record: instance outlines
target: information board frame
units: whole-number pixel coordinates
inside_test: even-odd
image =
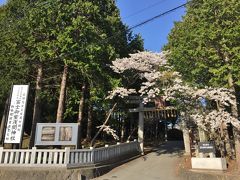
[[[66,146],[77,146],[78,134],[78,124],[76,123],[37,123],[36,130],[35,142],[35,146],[61,146],[59,145]],[[69,140],[60,139],[63,137],[62,133],[66,133],[65,134],[68,139]],[[48,131],[49,133],[47,134],[43,131]],[[50,139],[51,140],[48,140],[48,134]],[[63,129],[63,128],[69,128],[64,130]],[[52,141],[51,138],[53,137],[54,137]],[[72,129],[71,130],[71,131],[68,130]],[[69,138],[70,136],[70,140]]]

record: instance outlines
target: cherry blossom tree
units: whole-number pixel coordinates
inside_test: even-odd
[[[212,135],[218,133],[218,130],[222,128],[223,124],[231,123],[240,132],[240,125],[238,119],[229,112],[229,108],[236,105],[235,96],[231,89],[223,88],[203,87],[205,88],[194,87],[182,81],[180,73],[176,72],[173,67],[168,64],[167,58],[168,52],[154,53],[145,51],[134,54],[130,54],[130,58],[117,59],[112,62],[112,69],[117,73],[121,74],[123,78],[134,81],[136,81],[136,77],[141,80],[140,88],[136,89],[125,87],[118,87],[110,92],[109,98],[112,98],[116,96],[123,98],[131,94],[137,94],[144,97],[144,101],[145,103],[152,99],[160,96],[164,99],[172,102],[180,112],[180,118],[184,127],[182,128],[187,128],[190,124],[194,124],[204,131],[209,133]],[[211,102],[215,104],[210,106]],[[129,76],[129,72],[133,72]]]
[[[130,81],[135,81],[136,79],[140,79],[142,83],[140,89],[130,89],[127,87],[118,87],[110,92],[110,98],[113,98],[116,94],[120,97],[124,97],[133,94],[138,94],[142,96],[148,96],[144,99],[146,103],[149,98],[154,98],[158,95],[163,93],[161,88],[164,83],[167,80],[171,78],[165,78],[168,76],[172,77],[176,74],[172,73],[172,67],[168,65],[166,60],[166,56],[169,52],[153,53],[145,51],[140,53],[130,54],[130,58],[117,59],[111,63],[113,64],[111,67],[115,72],[121,74],[123,79],[128,79],[128,85],[133,83]],[[129,78],[129,72],[133,72],[130,74]],[[133,76],[130,75],[134,74]]]

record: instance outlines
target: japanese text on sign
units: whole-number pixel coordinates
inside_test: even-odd
[[[6,128],[5,139],[4,143],[20,143],[22,134],[24,121],[26,105],[27,105],[27,100],[29,85],[14,85],[13,88],[12,93],[10,106],[8,115],[8,119]]]

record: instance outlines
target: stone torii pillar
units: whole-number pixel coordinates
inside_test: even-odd
[[[143,155],[144,153],[143,149],[144,151],[144,105],[141,101],[139,104],[139,108],[129,109],[129,112],[137,112],[139,113],[138,126],[138,141],[140,144],[140,148]]]
[[[140,144],[140,146],[142,154],[144,154],[144,112],[150,111],[154,111],[157,109],[154,107],[145,107],[144,109],[143,97],[137,96],[129,96],[126,102],[130,104],[139,104],[139,108],[129,109],[129,112],[138,112],[139,116],[138,123],[138,141]],[[154,102],[153,100],[150,102]]]
[[[138,128],[138,142],[140,143],[140,147],[142,152],[142,154],[144,154],[144,150],[143,152],[144,148],[144,110],[143,112],[144,107],[143,103],[140,103],[139,106],[139,113]]]

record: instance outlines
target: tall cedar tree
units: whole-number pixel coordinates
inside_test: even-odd
[[[132,34],[121,21],[119,13],[114,0],[109,1],[85,0],[72,0],[68,1],[58,0],[54,1],[46,0],[29,1],[25,0],[10,0],[6,6],[0,8],[1,38],[0,59],[2,70],[0,80],[4,86],[1,90],[0,96],[5,98],[11,83],[24,83],[31,82],[36,89],[30,95],[34,110],[33,109],[32,138],[31,145],[33,145],[34,132],[36,123],[43,119],[46,122],[54,122],[54,108],[58,107],[56,122],[63,122],[65,116],[69,119],[75,121],[78,113],[87,114],[77,111],[85,109],[76,106],[81,98],[81,91],[85,83],[89,84],[89,90],[91,95],[88,102],[95,103],[96,98],[99,104],[99,99],[104,99],[105,94],[111,87],[114,81],[114,75],[108,66],[114,58],[127,56],[129,53],[143,50],[143,42],[140,36]],[[4,101],[1,101],[1,107],[3,107]],[[35,94],[35,101],[33,98]]]
[[[239,80],[240,71],[240,1],[236,0],[214,0],[210,1],[206,0],[192,0],[187,8],[187,13],[183,18],[182,22],[177,22],[174,27],[169,36],[169,42],[165,48],[171,52],[169,57],[172,64],[177,70],[182,73],[183,77],[188,81],[201,86],[209,85],[210,86],[221,87],[223,86],[232,89],[236,94],[235,102],[239,94],[240,78]],[[234,138],[238,141],[235,142],[237,151],[236,153],[238,161],[240,167],[239,145],[238,138]],[[232,114],[236,117],[238,117],[238,112],[237,107],[232,106]],[[239,135],[236,133],[235,137]]]

